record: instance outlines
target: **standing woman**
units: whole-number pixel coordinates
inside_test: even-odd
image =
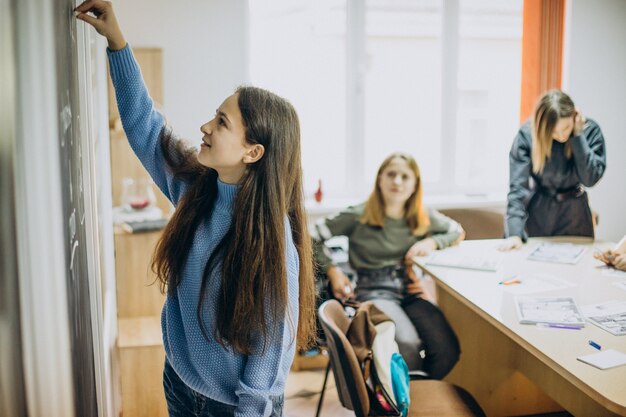
[[[161,113],[156,110],[144,84],[138,65],[118,25],[110,2],[90,0],[77,7],[77,17],[91,25],[108,40],[108,56],[121,119],[131,146],[158,186],[177,208],[164,231],[154,255],[153,267],[167,295],[161,319],[166,358],[163,381],[170,416],[281,416],[285,381],[297,347],[307,347],[315,330],[314,289],[310,238],[307,231],[302,194],[299,121],[294,108],[285,100],[267,91],[252,87],[240,87],[220,105],[212,119],[200,127],[202,138],[199,150],[187,146],[170,132]]]
[[[572,235],[594,237],[594,227],[587,194],[584,187],[590,187],[597,183],[605,172],[606,158],[604,138],[599,126],[595,121],[585,118],[577,109],[569,96],[559,90],[551,90],[542,97],[537,104],[531,121],[522,125],[513,143],[510,153],[510,188],[508,199],[505,234],[507,238],[499,249],[506,250],[519,248],[528,237]]]
[[[427,210],[423,207],[421,180],[417,163],[410,155],[395,152],[384,160],[377,173],[375,187],[366,203],[346,209],[317,223],[313,232],[315,254],[319,265],[328,277],[331,290],[335,298],[342,300],[352,296],[352,285],[346,274],[333,264],[331,259],[324,251],[323,242],[334,236],[347,236],[349,241],[349,263],[357,273],[356,297],[358,301],[373,300],[377,307],[393,319],[396,325],[396,339],[400,352],[411,370],[423,368],[432,378],[441,379],[451,370],[458,360],[460,353],[459,343],[455,334],[440,310],[428,300],[419,280],[410,269],[413,256],[426,256],[434,250],[447,247],[463,239],[465,233],[459,224],[434,210]],[[426,353],[422,364],[420,352],[421,348]]]

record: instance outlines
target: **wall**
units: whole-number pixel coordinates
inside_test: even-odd
[[[599,214],[598,238],[607,240],[618,241],[626,232],[626,147],[626,55],[626,38],[626,0],[599,0],[591,2],[584,0],[569,0],[566,27],[563,88],[570,94],[581,111],[598,121],[605,136],[607,151],[607,170],[602,181],[589,191],[592,209]]]
[[[163,50],[163,74],[164,96],[163,111],[176,132],[198,145],[201,137],[199,127],[211,118],[224,99],[232,93],[236,87],[248,81],[247,61],[248,51],[248,0],[193,0],[182,3],[167,1],[141,0],[127,0],[114,3],[118,20],[129,43],[134,47],[157,47]]]
[[[127,0],[115,4],[119,20],[132,46],[159,47],[164,49],[164,111],[176,131],[195,142],[199,139],[198,127],[210,116],[221,102],[238,85],[248,80],[248,0],[236,0],[227,2],[192,0],[183,7],[174,2],[141,0]],[[583,112],[596,119],[601,125],[606,137],[608,153],[608,170],[600,183],[590,191],[592,207],[600,216],[598,235],[600,239],[617,240],[626,232],[626,219],[622,216],[626,203],[624,180],[626,176],[626,145],[623,135],[626,130],[625,106],[626,88],[626,49],[623,45],[626,34],[626,0],[600,0],[592,2],[581,0],[569,0],[566,26],[563,88],[570,93]]]

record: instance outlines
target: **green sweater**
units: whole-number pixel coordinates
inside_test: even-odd
[[[349,243],[349,262],[353,269],[377,269],[401,263],[406,253],[413,244],[428,237],[435,240],[438,250],[452,245],[463,233],[462,227],[456,222],[433,209],[428,210],[430,225],[426,234],[421,236],[413,235],[405,220],[385,217],[384,227],[377,227],[360,223],[365,204],[355,206],[349,207],[335,215],[318,221],[312,231],[314,246],[315,258],[322,271],[327,271],[329,267],[333,265],[331,259],[324,250],[324,242],[334,236],[347,236]]]

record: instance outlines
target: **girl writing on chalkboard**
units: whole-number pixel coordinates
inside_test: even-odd
[[[111,3],[99,0],[89,0],[76,7],[77,18],[88,23],[107,39],[110,68],[121,120],[131,146],[158,186],[177,208],[155,251],[153,266],[167,296],[162,313],[162,327],[165,352],[164,387],[170,415],[235,416],[281,416],[285,381],[296,347],[308,346],[315,330],[314,289],[310,240],[306,227],[301,180],[300,140],[299,122],[295,109],[288,101],[260,88],[242,86],[220,104],[213,118],[201,126],[200,150],[189,148],[174,136],[148,94],[136,61],[117,23]]]

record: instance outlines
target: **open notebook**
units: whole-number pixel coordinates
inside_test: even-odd
[[[544,242],[535,248],[530,254],[527,259],[530,260],[542,262],[560,263],[567,264],[577,264],[586,250],[585,246],[568,243],[550,243]]]
[[[477,253],[463,254],[456,250],[449,250],[438,251],[434,251],[429,258],[425,261],[425,265],[477,270],[495,272],[498,268],[501,262],[501,257],[499,254],[486,256]]]
[[[545,324],[570,326],[575,327],[585,327],[585,322],[584,318],[572,297],[539,297],[517,296],[515,300],[519,322],[523,324],[536,324],[540,323]]]

